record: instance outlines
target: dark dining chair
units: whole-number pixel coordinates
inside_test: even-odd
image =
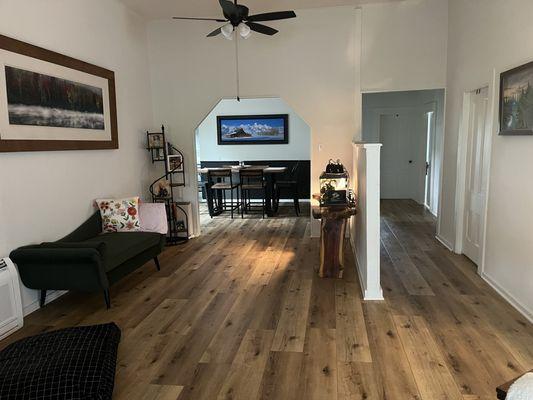
[[[285,179],[276,180],[274,184],[274,212],[277,212],[279,208],[279,204],[282,190],[288,191],[290,196],[293,198],[294,208],[296,214],[298,217],[300,213],[299,198],[299,185],[298,174],[299,160],[293,166],[288,174],[284,177]]]
[[[261,205],[262,217],[264,220],[266,207],[265,208],[266,196],[266,183],[263,168],[252,167],[248,168],[244,168],[239,171],[241,194],[241,218],[244,218],[244,213],[247,211],[252,211],[252,207],[258,208],[258,206],[252,206],[251,197],[252,192],[261,194]]]
[[[240,209],[240,204],[238,200],[239,194],[238,187],[239,189],[239,184],[233,180],[232,168],[223,168],[219,169],[208,169],[208,182],[212,193],[218,195],[212,197],[216,199],[221,198],[221,209],[225,211],[230,211],[232,220],[233,218],[234,211]],[[229,207],[227,202],[226,193],[229,189],[230,193],[230,200]],[[237,190],[237,202],[234,201],[234,191]]]

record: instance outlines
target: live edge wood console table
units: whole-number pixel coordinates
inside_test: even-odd
[[[334,206],[315,206],[312,211],[313,217],[321,220],[320,258],[320,263],[318,271],[318,275],[322,278],[342,278],[344,267],[343,263],[344,257],[344,242],[347,220],[352,216],[356,214],[356,208],[352,206],[342,205],[336,205]]]

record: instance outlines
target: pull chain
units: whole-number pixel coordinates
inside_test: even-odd
[[[239,68],[239,62],[238,41],[238,36],[239,36],[236,31],[234,31],[235,41],[235,46],[236,66],[236,81],[237,97],[237,101],[241,102],[240,101],[240,89]]]

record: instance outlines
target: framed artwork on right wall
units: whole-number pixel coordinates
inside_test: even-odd
[[[500,78],[500,130],[499,135],[533,135],[533,62],[529,63],[501,73]]]

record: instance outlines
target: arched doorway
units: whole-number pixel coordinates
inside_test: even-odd
[[[308,216],[311,187],[311,130],[309,126],[283,99],[274,97],[267,98],[246,98],[239,101],[235,99],[221,99],[198,125],[195,131],[195,150],[196,166],[200,171],[197,176],[198,186],[196,231],[200,232],[202,222],[211,218],[205,186],[206,176],[200,172],[212,168],[242,164],[249,165],[266,165],[276,168],[285,167],[286,171],[282,174],[277,175],[277,180],[298,179],[298,197],[302,213]],[[221,143],[220,137],[221,133],[217,117],[225,118],[229,116],[240,117],[254,126],[245,125],[246,129],[251,131],[250,135],[258,134],[258,141],[251,137],[249,143]],[[264,143],[259,135],[268,135],[261,131],[269,128],[262,126],[261,117],[274,116],[287,116],[287,137],[286,143]],[[272,217],[281,218],[294,212],[294,200],[286,190],[280,190],[279,208],[273,210]],[[235,191],[233,199],[238,199],[240,194]],[[274,206],[274,197],[271,202]]]

